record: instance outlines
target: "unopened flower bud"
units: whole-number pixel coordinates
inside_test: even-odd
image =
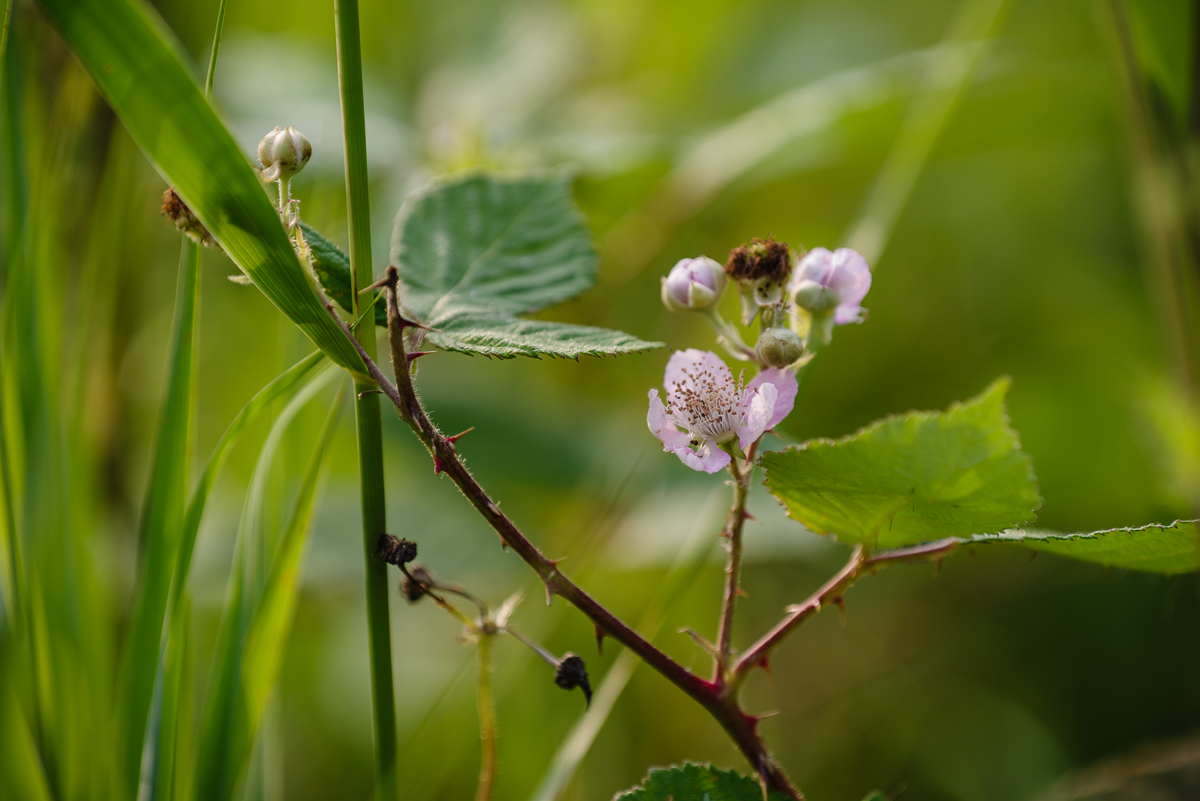
[[[291,178],[303,169],[312,156],[312,146],[308,139],[291,126],[285,129],[278,126],[273,130],[265,135],[259,144],[257,152],[260,161],[263,165],[262,178],[267,181]]]
[[[803,280],[796,285],[794,298],[796,305],[818,317],[823,316],[837,307],[840,301],[837,293],[831,288],[811,280]]]
[[[662,299],[667,308],[673,311],[679,311],[687,309],[702,310],[711,307],[719,298],[725,287],[727,279],[724,268],[716,261],[707,257],[699,257],[680,260],[662,280]]]
[[[804,345],[802,339],[794,332],[788,328],[771,327],[762,332],[756,345],[756,351],[760,359],[771,367],[782,368],[792,364],[800,359],[804,352]]]

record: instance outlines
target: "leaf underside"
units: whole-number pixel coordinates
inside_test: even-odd
[[[1200,521],[1188,520],[1165,525],[1154,524],[1138,527],[1121,528],[1085,533],[1064,534],[1041,531],[1010,530],[997,534],[984,534],[965,539],[967,544],[1012,543],[1038,551],[1047,552],[1107,566],[1159,573],[1174,574],[1192,572],[1200,568]]]
[[[1011,382],[1001,378],[976,398],[942,412],[915,412],[882,420],[840,441],[816,440],[763,456],[766,486],[786,507],[789,515],[816,533],[832,535],[844,542],[883,548],[894,548],[947,537],[964,537],[1014,528],[1033,520],[1041,502],[1030,460],[1008,422],[1003,401]]]
[[[722,770],[709,765],[686,763],[682,766],[652,769],[641,784],[616,796],[614,801],[763,801],[763,791],[757,781],[730,770]],[[786,797],[775,791],[770,791],[768,798],[772,801],[782,801]]]
[[[506,358],[522,355],[572,358],[631,353],[663,346],[618,331],[546,321],[531,321],[519,317],[572,299],[594,285],[597,257],[587,228],[572,201],[569,176],[562,172],[535,172],[513,176],[473,173],[445,177],[409,197],[397,218],[390,260],[398,268],[402,285],[401,298],[406,312],[432,328],[426,340],[444,349]]]

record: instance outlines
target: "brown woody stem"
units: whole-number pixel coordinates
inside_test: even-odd
[[[413,324],[400,315],[397,297],[398,276],[394,267],[389,267],[383,284],[388,288],[388,332],[396,384],[392,383],[351,334],[349,327],[336,313],[331,304],[325,304],[364,361],[369,374],[432,455],[436,472],[447,474],[471,504],[515,553],[538,574],[546,588],[548,600],[558,594],[582,612],[604,633],[626,646],[667,679],[709,711],[731,738],[756,771],[763,785],[800,801],[803,797],[771,755],[757,731],[758,717],[746,713],[737,702],[737,691],[746,674],[764,663],[772,649],[798,625],[829,602],[837,599],[859,576],[893,561],[916,562],[940,559],[959,544],[952,539],[869,555],[859,546],[848,564],[807,601],[789,610],[789,615],[732,664],[731,625],[737,592],[748,481],[756,447],[752,446],[745,466],[734,471],[735,498],[727,523],[731,548],[718,644],[719,664],[714,681],[705,680],[680,665],[573,583],[504,515],[462,463],[455,450],[454,437],[445,437],[430,421],[416,393],[404,338],[404,328]]]

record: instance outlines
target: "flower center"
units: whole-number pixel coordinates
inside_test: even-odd
[[[677,382],[668,388],[671,416],[697,438],[722,442],[731,439],[741,421],[740,401],[743,391],[741,378],[735,383],[729,371],[715,372],[705,367],[697,372],[684,368],[685,381]]]

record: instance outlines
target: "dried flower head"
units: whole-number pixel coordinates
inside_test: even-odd
[[[399,567],[406,564],[416,558],[417,552],[417,546],[414,542],[385,533],[379,536],[375,551],[375,556],[388,564]]]
[[[437,582],[434,578],[423,566],[415,565],[410,570],[400,585],[400,594],[406,598],[411,604],[420,600],[426,593],[428,588]]]
[[[168,187],[164,193],[160,213],[167,217],[176,228],[198,244],[211,247],[217,244],[215,240],[178,194],[173,187]]]
[[[571,690],[577,687],[581,688],[585,696],[586,702],[590,707],[592,693],[584,660],[576,654],[569,652],[564,655],[557,665],[554,679],[554,683],[559,687],[567,690]]]
[[[765,240],[756,238],[745,244],[731,250],[724,268],[727,275],[734,280],[743,281],[762,281],[779,284],[785,283],[791,272],[791,261],[789,249],[786,243],[776,241],[769,237]]]

